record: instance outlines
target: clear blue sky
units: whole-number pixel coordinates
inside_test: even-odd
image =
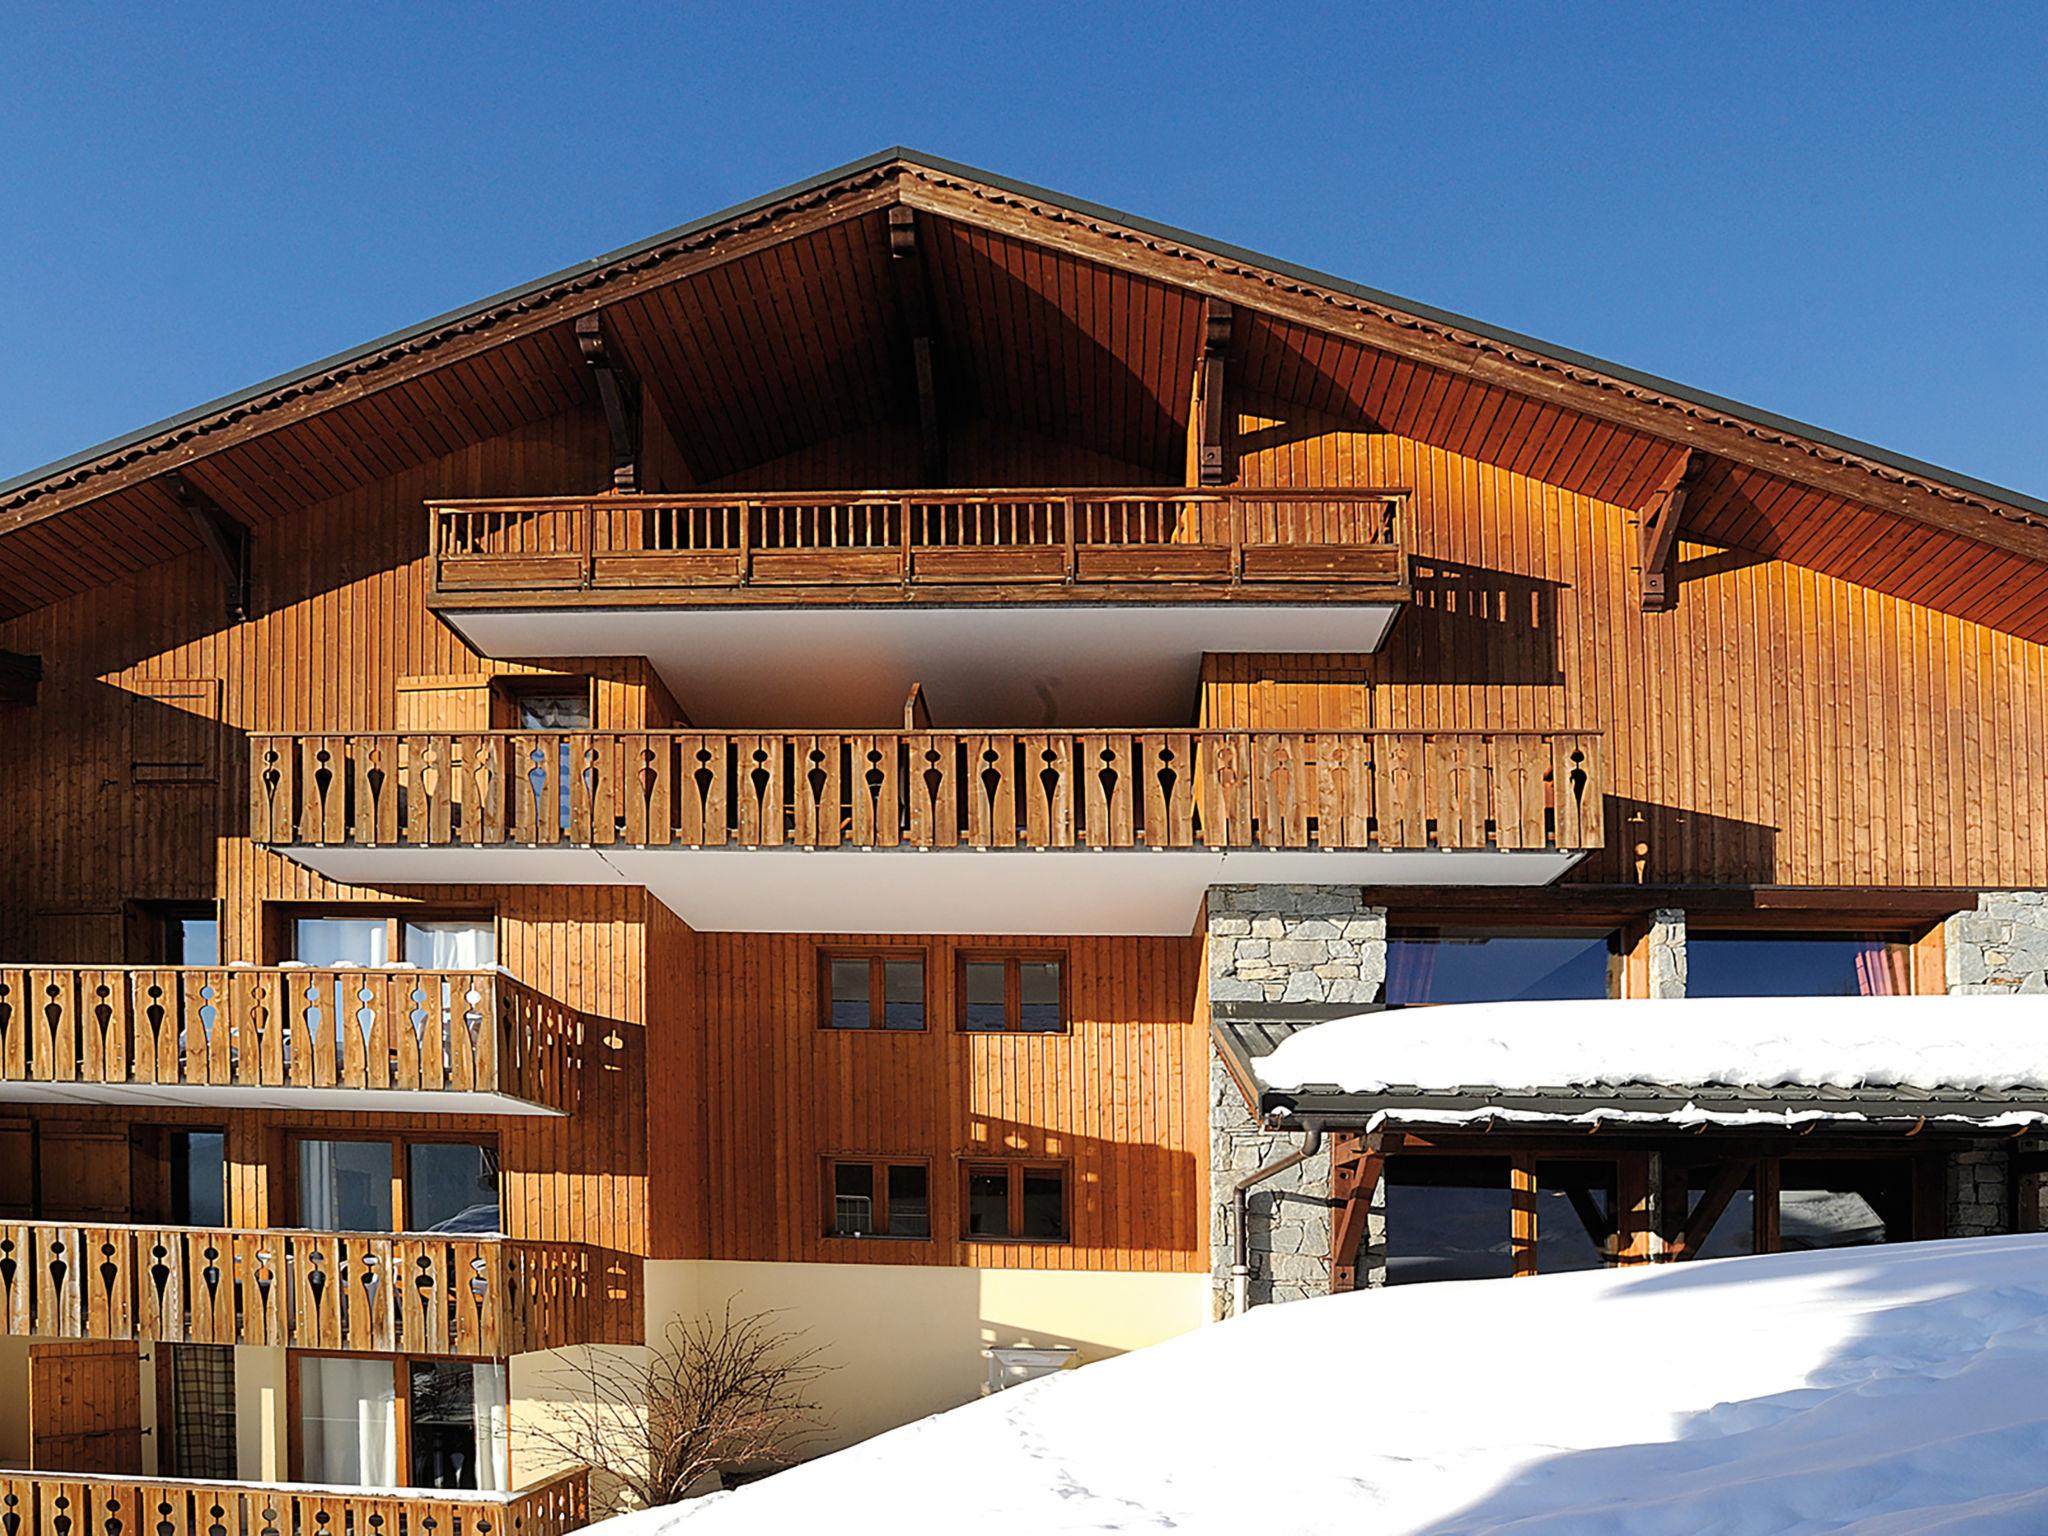
[[[2048,492],[2048,9],[1844,4],[1670,7],[1351,6],[1275,23],[1245,4],[972,6],[270,5],[9,7],[1,94],[0,477],[895,142],[1230,240],[1751,402],[2021,490]]]

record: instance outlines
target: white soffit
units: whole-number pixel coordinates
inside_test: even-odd
[[[41,1081],[0,1081],[0,1102],[181,1108],[194,1110],[253,1109],[413,1115],[432,1114],[491,1115],[561,1118],[563,1112],[497,1093],[447,1091],[222,1085],[56,1083]]]
[[[1550,884],[1580,861],[1584,853],[1556,851],[1018,850],[590,848],[540,849],[489,847],[436,849],[343,847],[278,849],[320,873],[349,884],[642,884],[697,932],[811,932],[1183,935],[1190,933],[1208,887],[1224,883],[1529,887]]]
[[[1395,604],[1096,604],[898,609],[873,607],[446,610],[441,617],[484,655],[497,658],[646,656],[699,727],[769,729],[800,719],[811,729],[878,729],[898,726],[910,686],[922,682],[937,727],[1015,730],[1176,725],[1191,719],[1203,653],[1364,653],[1379,649],[1400,607]]]

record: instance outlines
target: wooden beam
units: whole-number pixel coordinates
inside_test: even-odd
[[[1367,1233],[1372,1200],[1384,1168],[1384,1158],[1376,1138],[1346,1135],[1332,1138],[1331,1163],[1331,1292],[1344,1294],[1357,1289],[1357,1252]]]
[[[1196,463],[1198,484],[1208,486],[1228,484],[1230,472],[1227,452],[1231,427],[1225,410],[1226,388],[1226,365],[1232,337],[1233,309],[1229,302],[1212,297],[1204,301],[1203,347],[1197,365],[1197,407],[1190,424],[1197,435]]]
[[[946,476],[945,447],[937,400],[934,334],[928,275],[922,247],[917,237],[916,214],[912,208],[899,204],[888,209],[891,267],[903,324],[911,345],[922,447],[922,482],[928,486],[943,485]]]
[[[575,332],[581,353],[593,371],[611,436],[612,490],[629,494],[640,490],[640,465],[642,457],[642,391],[639,379],[624,362],[620,352],[607,336],[600,311],[595,311],[576,317]]]
[[[1517,1277],[1535,1276],[1538,1271],[1537,1249],[1538,1239],[1537,1184],[1534,1155],[1524,1153],[1512,1156],[1510,1170],[1511,1245],[1511,1273]]]
[[[1640,530],[1641,608],[1645,612],[1669,612],[1677,606],[1677,586],[1674,567],[1680,525],[1689,491],[1703,472],[1709,456],[1696,451],[1682,451],[1674,455],[1669,468],[1652,493],[1641,515]]]
[[[204,543],[220,566],[224,580],[226,616],[231,623],[242,623],[249,615],[251,584],[249,529],[227,513],[214,499],[179,471],[171,471],[161,478],[166,489],[183,506]]]
[[[0,650],[0,706],[25,706],[35,704],[42,673],[40,656]]]
[[[1698,1205],[1670,1221],[1670,1229],[1673,1234],[1671,1258],[1681,1260],[1695,1257],[1744,1183],[1749,1181],[1757,1166],[1757,1162],[1744,1159],[1724,1163],[1717,1170],[1702,1195]]]

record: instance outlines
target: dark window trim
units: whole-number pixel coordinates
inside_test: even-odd
[[[982,1243],[1066,1246],[1074,1242],[1074,1175],[1070,1159],[1028,1157],[999,1158],[962,1154],[958,1179],[960,1241],[968,1243]],[[1023,1234],[1023,1186],[1025,1173],[1051,1173],[1059,1177],[1061,1188],[1061,1237]],[[1010,1231],[1002,1236],[971,1233],[971,1182],[974,1176],[993,1172],[1001,1173],[1007,1181],[1007,1221]]]
[[[413,1457],[412,1365],[416,1362],[446,1363],[476,1366],[494,1366],[506,1372],[507,1401],[510,1401],[509,1357],[436,1356],[418,1353],[376,1354],[357,1351],[293,1347],[287,1350],[286,1388],[287,1450],[288,1476],[294,1481],[304,1481],[304,1454],[300,1362],[307,1358],[329,1358],[388,1361],[394,1374],[396,1463],[402,1477],[410,1479]],[[507,1445],[507,1484],[516,1488],[516,1436],[510,1436]]]
[[[932,970],[927,949],[922,946],[854,946],[822,946],[818,948],[814,976],[818,995],[815,1013],[816,1027],[823,1032],[839,1035],[905,1036],[928,1033],[933,1012]],[[923,1021],[915,1028],[889,1027],[886,1022],[886,963],[912,960],[920,965],[923,982]],[[833,1023],[832,969],[834,962],[865,961],[869,964],[869,1020],[865,1026],[840,1027]]]
[[[387,1145],[392,1149],[393,1189],[394,1235],[423,1235],[462,1240],[486,1239],[484,1234],[421,1233],[412,1227],[410,1176],[407,1148],[420,1144],[449,1144],[487,1147],[497,1156],[500,1227],[505,1226],[509,1214],[504,1187],[504,1162],[501,1138],[496,1131],[437,1131],[361,1132],[346,1128],[288,1127],[284,1130],[285,1151],[284,1206],[287,1219],[283,1225],[293,1230],[311,1230],[300,1225],[301,1144],[308,1141],[344,1141]]]
[[[959,1033],[974,1035],[1016,1034],[1030,1036],[1072,1035],[1069,955],[1065,948],[1024,949],[964,948],[956,951],[954,1029]],[[1048,963],[1058,966],[1059,1000],[1059,1022],[1057,1028],[1048,1030],[1026,1030],[1022,1028],[1021,964]],[[967,966],[973,964],[1004,964],[1005,1019],[1001,1029],[971,1029],[967,1022],[968,997]]]
[[[935,1234],[933,1165],[930,1158],[890,1154],[828,1153],[821,1157],[823,1237],[832,1242],[865,1243],[877,1241],[904,1243],[931,1242]],[[882,1230],[860,1235],[837,1232],[836,1171],[843,1164],[869,1167],[875,1193],[874,1224]],[[914,1167],[924,1171],[926,1183],[927,1231],[923,1236],[888,1232],[889,1216],[887,1176],[891,1168]]]

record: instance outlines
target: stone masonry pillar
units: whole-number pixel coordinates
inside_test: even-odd
[[[1945,984],[1949,995],[2048,994],[2048,891],[1999,891],[1980,893],[1975,909],[1951,916],[1944,925]],[[1954,1237],[1996,1234],[2011,1230],[2014,1204],[2009,1186],[2012,1176],[2009,1142],[1955,1154],[1949,1160],[1947,1184],[1947,1233]],[[2028,1178],[2022,1196],[2037,1206],[2021,1224],[2041,1228],[2041,1180]]]

